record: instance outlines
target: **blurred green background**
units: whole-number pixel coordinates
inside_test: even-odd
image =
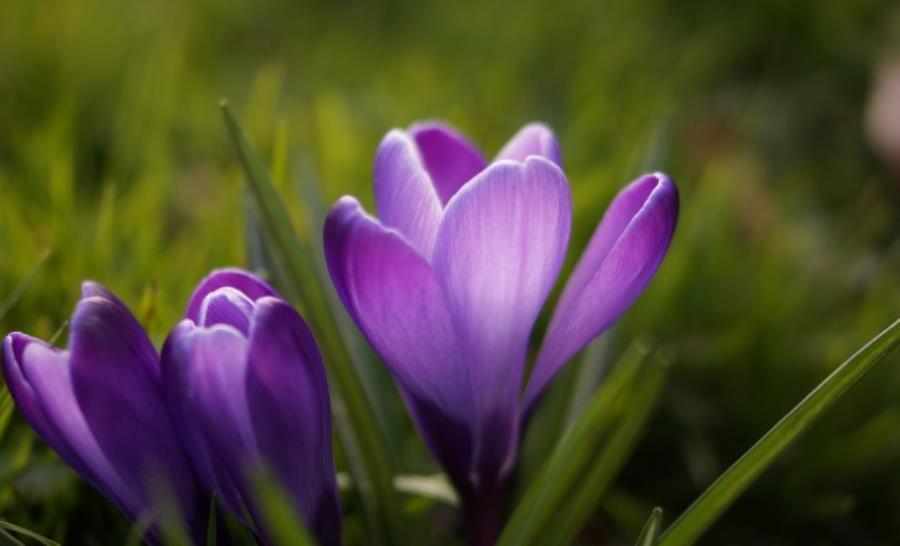
[[[900,181],[866,143],[863,120],[876,69],[898,44],[900,10],[889,0],[712,1],[624,0],[557,2],[295,2],[219,0],[135,2],[106,0],[4,0],[0,13],[0,331],[22,330],[47,339],[64,326],[85,277],[105,283],[130,304],[158,342],[178,319],[193,285],[214,266],[246,265],[243,178],[216,103],[227,96],[274,175],[305,237],[318,237],[297,182],[315,182],[328,202],[349,192],[371,205],[371,163],[378,141],[389,128],[425,118],[445,118],[493,154],[522,124],[545,120],[559,135],[576,205],[570,268],[615,191],[645,170],[664,170],[678,181],[683,215],[670,253],[652,286],[598,350],[612,361],[636,334],[649,336],[676,356],[664,395],[641,443],[579,540],[585,544],[629,544],[653,505],[663,505],[670,522],[734,459],[844,358],[900,314]],[[893,544],[900,530],[900,358],[892,357],[861,383],[730,509],[702,541],[707,544]],[[129,532],[122,517],[51,454],[17,416],[0,449],[0,517],[70,544],[121,544]],[[380,367],[381,402],[400,469],[409,472],[435,471]],[[406,516],[443,536],[453,513],[411,499]],[[547,426],[535,430],[522,464],[527,469],[556,438]],[[576,366],[572,365],[541,410],[548,415],[566,404]],[[355,520],[350,509],[348,540],[353,541]]]

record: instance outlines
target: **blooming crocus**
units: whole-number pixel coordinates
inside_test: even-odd
[[[526,125],[489,165],[475,147],[453,130],[439,123],[422,123],[405,130],[390,130],[378,148],[374,168],[374,189],[377,218],[367,214],[353,197],[342,197],[332,208],[325,224],[324,243],[330,275],[344,304],[372,346],[390,368],[421,436],[470,506],[477,511],[504,481],[513,465],[522,422],[551,379],[572,356],[611,325],[643,291],[663,259],[675,227],[678,209],[677,191],[671,180],[660,172],[642,176],[622,190],[609,207],[561,295],[523,395],[522,382],[531,330],[563,264],[571,227],[572,201],[556,138],[544,124]]]
[[[204,544],[209,501],[175,429],[163,395],[159,355],[147,335],[129,309],[114,295],[96,283],[86,282],[82,286],[82,296],[71,319],[68,350],[60,350],[42,341],[18,332],[9,334],[3,341],[3,372],[10,392],[17,406],[41,438],[94,487],[119,507],[131,521],[151,524],[145,539],[152,543],[160,543],[162,534],[157,523],[164,502],[171,506],[172,499],[195,544]]]
[[[340,541],[340,513],[331,445],[331,421],[329,399],[322,360],[313,336],[300,315],[260,278],[236,269],[218,270],[201,282],[189,301],[185,319],[173,330],[162,350],[163,386],[195,464],[206,483],[239,520],[254,527],[262,541],[268,545],[274,541],[259,494],[261,471],[287,494],[297,514],[323,546],[337,545]]]

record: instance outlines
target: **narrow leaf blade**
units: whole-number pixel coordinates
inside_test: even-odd
[[[11,523],[6,521],[0,520],[0,529],[6,530],[20,535],[28,537],[46,546],[61,546],[58,542],[54,541],[26,528]]]
[[[598,444],[612,429],[616,418],[647,354],[647,350],[641,344],[633,344],[613,370],[608,379],[594,395],[583,413],[564,434],[551,456],[527,490],[502,533],[497,544],[501,546],[516,546],[541,543],[536,541],[544,530],[554,525],[553,516],[561,512],[566,501],[566,495],[587,471],[593,462],[593,455]]]
[[[334,420],[356,489],[361,498],[370,532],[369,539],[374,544],[401,543],[402,536],[392,482],[393,468],[382,430],[375,417],[377,409],[367,396],[327,302],[328,287],[322,286],[317,276],[315,259],[321,259],[305,248],[294,229],[288,213],[263,163],[247,140],[243,131],[227,104],[223,101],[221,108],[225,124],[240,156],[258,215],[261,230],[271,248],[271,253],[285,279],[289,294],[296,295],[323,351],[331,383]]]
[[[642,366],[635,386],[626,402],[621,421],[615,426],[605,443],[582,478],[572,488],[567,495],[566,509],[558,515],[552,528],[547,530],[546,537],[539,543],[543,545],[558,546],[569,545],[594,511],[601,498],[620,471],[638,441],[649,418],[652,414],[663,385],[669,364],[668,358],[661,356],[658,352]]]
[[[270,539],[279,546],[314,546],[315,542],[299,519],[294,510],[287,494],[271,476],[268,472],[261,472],[254,481],[265,523],[265,527],[271,534]]]
[[[659,536],[662,525],[662,510],[659,506],[653,509],[653,510],[636,542],[636,546],[657,546],[659,542]]]
[[[682,546],[693,544],[709,527],[760,474],[769,467],[788,445],[805,431],[851,387],[900,343],[900,320],[897,320],[864,346],[836,369],[715,481],[664,533],[660,542],[661,546]]]

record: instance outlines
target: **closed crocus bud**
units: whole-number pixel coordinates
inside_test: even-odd
[[[495,529],[496,494],[514,464],[521,423],[550,380],[573,355],[610,326],[638,297],[660,265],[674,231],[678,210],[677,190],[671,180],[660,172],[640,177],[615,198],[564,290],[523,398],[522,381],[531,330],[564,262],[571,224],[572,202],[556,139],[548,127],[535,123],[522,128],[489,165],[469,142],[444,124],[426,123],[387,133],[375,158],[374,184],[377,218],[366,213],[353,197],[343,197],[331,208],[323,236],[330,275],[346,308],[395,377],[418,430],[459,491],[467,508],[472,543],[491,543]]]
[[[44,342],[21,333],[12,333],[5,338],[3,345],[3,370],[7,385],[17,406],[41,438],[81,475],[123,511],[131,521],[151,524],[145,540],[160,544],[161,532],[155,521],[163,503],[176,502],[179,514],[195,544],[204,544],[209,501],[175,429],[163,395],[158,353],[134,316],[118,298],[97,284],[87,282],[82,285],[82,296],[71,319],[68,350],[60,350]]]
[[[188,448],[205,482],[216,492],[226,507],[241,521],[253,527],[263,543],[273,543],[257,492],[262,471],[287,493],[297,513],[321,544],[331,546],[340,543],[340,511],[333,463],[329,398],[322,360],[313,336],[301,316],[263,281],[246,272],[230,269],[217,271],[201,282],[189,302],[186,317],[173,331],[164,346],[162,355],[164,388]]]

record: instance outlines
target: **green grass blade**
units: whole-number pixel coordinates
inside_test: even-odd
[[[664,382],[669,361],[657,354],[642,366],[633,390],[625,403],[622,419],[614,428],[608,439],[585,473],[568,494],[565,508],[556,515],[553,526],[547,530],[545,539],[540,541],[540,545],[563,546],[571,543],[574,538],[594,511],[600,499],[619,472],[635,446],[649,418],[652,414]]]
[[[6,315],[25,293],[30,285],[35,279],[51,254],[50,251],[45,251],[19,283],[5,299],[0,304],[0,318]]]
[[[836,369],[743,455],[723,474],[665,531],[660,542],[660,546],[682,546],[693,544],[721,514],[783,451],[790,443],[806,430],[853,385],[900,342],[900,320],[897,320],[853,355]]]
[[[570,394],[565,419],[565,425],[571,425],[582,414],[590,399],[606,373],[610,358],[609,349],[611,336],[603,336],[590,343],[584,353],[579,370]]]
[[[264,165],[246,138],[242,129],[227,104],[223,102],[221,106],[225,124],[233,141],[245,171],[249,187],[258,211],[262,231],[273,246],[274,258],[283,264],[292,288],[297,289],[302,303],[311,314],[320,310],[321,298],[315,282],[315,269],[310,256],[302,254],[303,246],[295,231],[288,212]]]
[[[14,404],[9,390],[4,386],[0,386],[0,438],[2,438],[5,433],[12,416],[14,408]]]
[[[12,532],[32,539],[46,546],[60,546],[60,544],[50,539],[23,527],[10,523],[6,521],[0,520],[0,529]]]
[[[565,433],[548,461],[528,488],[498,540],[498,546],[522,546],[535,543],[543,530],[556,525],[552,518],[567,506],[567,494],[575,483],[581,479],[592,464],[598,443],[606,436],[613,427],[630,389],[647,354],[647,350],[641,344],[633,344],[626,352],[601,388],[596,392],[582,415]]]
[[[376,360],[356,326],[344,308],[335,290],[325,290],[325,297],[336,327],[359,376],[368,397],[378,409],[386,406],[383,397],[385,383],[383,378],[376,377],[385,369]],[[328,210],[328,206],[320,189],[321,185],[312,173],[308,173],[297,180],[296,188],[302,202],[308,229],[317,233],[323,228]],[[324,260],[316,260],[316,276],[322,285],[331,286],[330,276]],[[309,241],[310,253],[317,256],[324,256],[324,245],[321,237],[314,237]],[[374,417],[389,435],[391,424],[382,412],[376,412]]]
[[[333,413],[339,437],[345,454],[371,530],[369,540],[373,543],[396,544],[402,539],[392,480],[394,473],[383,433],[375,417],[376,409],[366,394],[343,340],[336,334],[340,331],[330,310],[325,290],[318,281],[315,262],[319,257],[306,252],[292,225],[289,215],[263,164],[249,143],[229,107],[223,102],[221,106],[225,123],[242,162],[260,219],[262,230],[271,246],[272,252],[292,290],[297,296],[324,354],[332,388]]]
[[[217,518],[216,494],[212,494],[210,499],[209,508],[209,514],[207,523],[206,546],[217,546],[219,542],[218,532],[220,524],[218,517]]]
[[[268,473],[262,472],[254,482],[265,521],[265,528],[268,532],[273,543],[278,546],[315,546],[315,541],[310,535],[298,517],[287,494]]]
[[[662,525],[662,510],[659,506],[653,509],[653,510],[636,542],[636,546],[657,546],[659,542],[659,536]]]
[[[4,529],[0,528],[0,538],[4,539],[0,544],[7,546],[25,546],[25,544],[16,538],[11,534]]]

